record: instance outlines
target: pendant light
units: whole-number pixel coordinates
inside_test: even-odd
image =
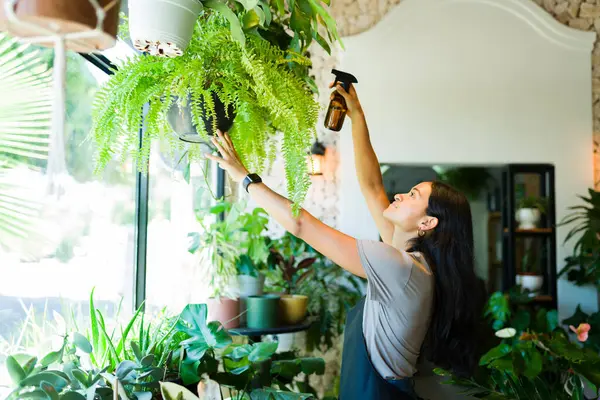
[[[310,154],[307,158],[308,167],[309,171],[309,175],[314,176],[318,176],[323,175],[323,167],[324,165],[326,148],[322,143],[317,140],[312,146],[311,149]]]

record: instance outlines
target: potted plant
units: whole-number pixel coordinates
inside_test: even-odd
[[[237,273],[236,263],[241,254],[242,250],[239,245],[243,239],[239,217],[240,209],[227,202],[220,202],[206,213],[197,217],[200,227],[199,231],[187,234],[191,241],[188,249],[190,253],[198,255],[197,264],[202,277],[201,281],[206,282],[211,293],[207,302],[210,319],[221,322],[228,330],[239,326],[239,316],[240,312],[238,294],[235,280]],[[222,213],[227,214],[222,221],[218,216]]]
[[[516,283],[524,289],[526,289],[534,293],[538,293],[542,288],[544,281],[544,277],[539,268],[540,264],[538,258],[538,249],[531,242],[529,248],[527,248],[522,258],[520,268],[516,276]]]
[[[100,20],[92,2],[88,0],[73,2],[69,0],[55,0],[51,1],[39,0],[20,0],[15,2],[14,7],[15,14],[18,19],[43,26],[50,30],[63,33],[84,32],[99,27],[99,33],[93,37],[80,38],[76,40],[67,40],[66,45],[68,49],[79,52],[90,52],[108,49],[115,45],[119,22],[120,0],[97,0],[97,4],[104,10],[103,20]],[[5,11],[5,2],[2,0],[0,8],[0,31],[7,31],[17,37],[40,37],[40,29],[35,29],[29,24],[16,24],[9,21]],[[41,46],[55,46],[53,41],[40,42]]]
[[[547,208],[547,199],[536,196],[528,196],[523,198],[519,202],[515,217],[516,221],[519,222],[519,229],[534,229],[538,227],[541,215],[545,213]]]
[[[600,193],[590,188],[587,197],[582,196],[578,196],[583,200],[583,204],[569,207],[570,213],[561,221],[560,226],[573,224],[564,241],[565,244],[574,239],[575,243],[572,255],[566,258],[566,264],[560,272],[558,276],[567,275],[568,280],[579,286],[590,285],[595,285],[600,291]]]
[[[280,270],[283,283],[284,294],[281,297],[281,317],[283,322],[289,324],[296,324],[304,320],[307,314],[308,300],[308,295],[297,294],[297,287],[314,272],[310,267],[317,261],[317,257],[306,257],[299,260],[292,254],[286,257],[284,251],[280,251],[276,248],[271,248],[268,262],[271,269],[276,268]]]
[[[294,2],[276,2],[276,9],[270,9],[268,2],[260,1],[250,10],[241,9],[231,2],[231,8],[219,2],[219,12],[204,7],[200,13],[189,45],[182,57],[137,56],[122,65],[98,93],[93,114],[94,124],[92,131],[98,150],[96,171],[100,172],[117,152],[124,158],[133,155],[141,172],[146,170],[152,141],[161,140],[178,149],[186,146],[172,134],[168,121],[169,112],[174,105],[184,109],[189,106],[191,121],[202,141],[209,141],[209,133],[204,124],[211,119],[213,130],[218,126],[217,116],[218,102],[222,102],[226,117],[235,118],[229,133],[242,159],[249,168],[258,172],[280,152],[284,157],[288,193],[297,212],[310,184],[305,156],[314,136],[319,106],[315,98],[307,68],[311,63],[305,52],[313,39],[323,46],[328,46],[327,42],[317,31],[320,23],[324,26],[330,40],[338,40],[335,24],[319,0],[303,0]],[[186,145],[191,163],[203,157],[201,146]],[[147,103],[148,107],[144,117],[145,135],[141,147],[136,138],[142,119],[141,110]],[[243,25],[242,40],[233,38],[231,28],[236,22]],[[283,136],[279,143],[274,138],[279,131]]]

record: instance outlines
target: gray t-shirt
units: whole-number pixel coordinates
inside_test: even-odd
[[[376,370],[383,378],[412,377],[417,371],[416,366],[421,347],[430,324],[434,292],[434,276],[421,253],[411,253],[399,250],[385,243],[367,240],[356,240],[361,261],[366,273],[368,282],[363,321],[363,332],[370,358]]]

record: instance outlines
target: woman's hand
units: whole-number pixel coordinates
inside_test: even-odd
[[[359,116],[363,113],[361,105],[356,91],[354,85],[350,84],[349,92],[346,92],[342,85],[338,82],[336,86],[336,91],[340,93],[345,99],[348,110],[347,114],[352,120],[354,116]],[[334,83],[330,83],[329,88],[333,87]],[[333,92],[331,96],[333,98]]]
[[[223,134],[221,131],[217,130],[217,137],[212,137],[211,140],[218,150],[222,157],[215,156],[210,154],[206,154],[206,158],[218,162],[221,168],[228,172],[232,179],[237,183],[241,182],[248,174],[248,171],[241,161],[238,154],[233,145],[228,133]]]

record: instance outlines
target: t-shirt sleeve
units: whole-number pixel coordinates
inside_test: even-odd
[[[399,250],[385,243],[369,240],[357,240],[357,246],[361,262],[367,277],[369,293],[371,299],[379,302],[386,303],[392,300],[400,291],[404,289],[409,280],[414,262],[413,258],[408,252]]]

